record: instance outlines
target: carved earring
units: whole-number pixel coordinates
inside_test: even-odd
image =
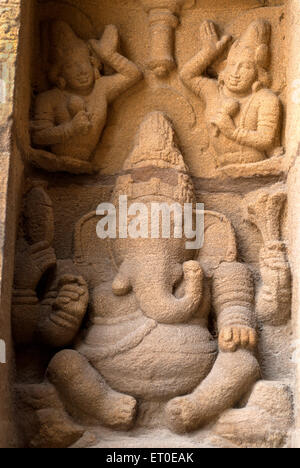
[[[101,76],[99,69],[96,67],[94,67],[94,73],[95,81],[99,79]]]
[[[218,82],[220,86],[223,86],[224,84],[224,72],[220,72],[218,78]]]
[[[252,90],[254,94],[255,93],[259,91],[259,90],[263,88],[263,84],[259,81],[258,80],[254,82],[252,86]]]
[[[58,77],[57,81],[57,85],[60,90],[64,90],[66,86],[66,80],[62,77]]]

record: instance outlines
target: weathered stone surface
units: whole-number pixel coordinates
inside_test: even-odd
[[[0,269],[1,289],[0,340],[6,340],[7,363],[0,366],[0,446],[53,447],[255,447],[300,447],[299,436],[299,176],[299,2],[295,0],[185,0],[85,0],[29,0],[25,2],[0,0],[0,98],[1,114]],[[171,211],[168,235],[163,229],[157,203]],[[178,221],[182,213],[190,213],[190,230]],[[204,243],[200,243],[201,219],[204,223]]]
[[[0,446],[5,447],[17,445],[15,414],[13,408],[13,355],[11,339],[10,307],[13,267],[15,232],[17,220],[17,205],[18,191],[15,185],[18,175],[18,161],[15,167],[12,155],[16,150],[12,136],[12,130],[13,99],[15,87],[15,76],[20,23],[20,1],[0,1],[0,8],[0,132],[0,232],[1,245],[0,256],[0,335],[1,345],[0,372]]]

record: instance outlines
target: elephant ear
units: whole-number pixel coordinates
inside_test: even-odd
[[[108,239],[103,240],[98,237],[96,230],[97,224],[100,220],[101,216],[97,215],[95,210],[82,217],[76,224],[74,234],[74,252],[73,261],[77,269],[88,281],[91,287],[94,287],[101,282],[112,281],[115,275],[115,270],[110,252],[110,240]]]
[[[211,276],[216,268],[223,262],[232,262],[236,260],[237,252],[236,242],[234,229],[230,221],[223,215],[217,212],[209,211],[204,210],[204,243],[198,254],[197,259],[200,263],[206,275]]]
[[[74,239],[74,254],[73,261],[79,273],[83,275],[88,281],[91,287],[95,287],[100,282],[112,281],[116,273],[117,269],[111,254],[111,247],[109,239],[102,240],[97,236],[96,227],[101,218],[95,211],[89,213],[80,219],[75,226]],[[224,261],[229,262],[235,261],[237,256],[235,233],[232,225],[225,215],[211,211],[204,211],[204,243],[202,248],[198,252],[197,259],[201,264],[207,276],[211,276],[216,268]]]

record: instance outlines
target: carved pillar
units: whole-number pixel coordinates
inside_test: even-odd
[[[174,31],[177,27],[179,22],[178,16],[182,8],[186,2],[186,0],[140,0],[144,9],[148,14],[150,33],[150,51],[149,68],[158,76],[164,76],[170,72],[175,66],[175,62],[173,54],[174,42]]]
[[[289,42],[286,47],[289,52],[288,83],[289,87],[288,98],[288,107],[287,133],[286,137],[287,145],[287,155],[289,166],[288,186],[289,206],[289,225],[290,247],[290,260],[292,268],[293,278],[293,323],[295,349],[293,358],[296,368],[295,407],[295,428],[293,440],[293,448],[300,448],[300,264],[299,260],[300,246],[300,128],[299,124],[300,116],[300,10],[300,4],[299,0],[289,0],[289,20],[288,24],[289,38]]]

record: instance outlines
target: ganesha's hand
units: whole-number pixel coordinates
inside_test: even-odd
[[[291,275],[290,268],[287,257],[286,248],[283,242],[278,242],[271,243],[266,247],[261,249],[260,254],[260,270],[263,282],[263,287],[267,301],[271,303],[273,298],[273,302],[278,302],[278,297],[282,298],[290,295],[291,283]]]
[[[267,268],[271,270],[285,270],[289,268],[289,264],[287,258],[286,247],[284,242],[278,241],[270,242],[260,250],[260,262],[261,268]]]
[[[58,295],[53,305],[50,320],[58,326],[70,329],[78,329],[80,326],[87,310],[89,295],[87,283],[81,276],[69,275],[65,275],[60,278],[58,285],[59,289]]]
[[[89,41],[89,43],[94,51],[101,59],[105,61],[109,61],[110,57],[118,50],[119,44],[119,36],[117,27],[114,25],[108,25],[105,29],[101,39],[99,40],[95,40],[93,39]]]
[[[262,280],[262,284],[259,290],[256,303],[256,311],[257,319],[261,322],[270,324],[274,326],[279,326],[285,324],[290,319],[291,305],[291,271],[287,256],[286,248],[283,242],[275,241],[267,244],[260,252],[260,272]]]
[[[257,342],[257,335],[255,330],[249,327],[243,326],[229,326],[222,329],[219,335],[219,346],[222,351],[227,352],[235,352],[239,348],[245,348],[251,350],[255,349]]]

